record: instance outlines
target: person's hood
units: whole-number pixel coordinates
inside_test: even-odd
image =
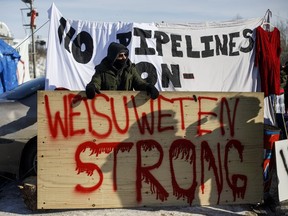
[[[108,61],[111,66],[113,65],[119,53],[124,52],[128,54],[126,55],[129,55],[129,51],[124,45],[114,42],[112,42],[109,46],[108,48],[107,55],[106,57]]]

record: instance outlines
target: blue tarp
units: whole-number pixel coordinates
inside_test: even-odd
[[[12,47],[0,38],[0,94],[4,93],[3,92],[11,90],[18,86],[17,71],[17,66],[19,59],[20,61],[20,56],[18,52]]]

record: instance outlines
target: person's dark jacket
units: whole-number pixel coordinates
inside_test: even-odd
[[[108,48],[107,56],[102,60],[100,64],[95,66],[95,72],[90,82],[86,86],[86,92],[87,98],[91,99],[95,97],[95,93],[100,93],[100,90],[125,90],[130,91],[134,90],[141,91],[147,91],[152,99],[156,99],[159,95],[159,93],[155,86],[146,82],[146,81],[141,78],[139,74],[135,64],[131,62],[128,56],[130,51],[123,45],[118,43],[112,42]],[[119,53],[125,53],[127,56],[127,60],[121,63],[117,62],[117,57]]]
[[[125,65],[120,69],[114,68],[114,63],[119,53],[124,52],[128,55],[129,51],[126,47],[121,44],[115,43],[114,42],[109,45],[107,56],[102,60],[100,64],[95,67],[95,73],[92,78],[90,84],[94,84],[97,89],[100,90],[137,90],[141,91],[146,89],[149,84],[144,81],[140,76],[136,68],[136,65],[127,58]]]

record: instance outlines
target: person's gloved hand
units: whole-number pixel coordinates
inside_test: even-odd
[[[86,91],[86,95],[88,99],[92,99],[94,98],[96,93],[100,94],[100,91],[96,88],[94,84],[91,83],[87,85],[85,91]]]
[[[151,84],[149,84],[146,88],[147,93],[151,96],[149,97],[154,100],[154,99],[158,98],[159,94],[159,92],[155,86]]]

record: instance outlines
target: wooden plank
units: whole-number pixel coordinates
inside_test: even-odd
[[[162,92],[157,100],[150,100],[145,92],[135,92],[107,91],[97,96],[92,100],[86,100],[84,92],[68,91],[39,91],[38,96],[38,151],[37,204],[39,209],[90,208],[117,208],[121,207],[194,205],[254,203],[261,201],[263,193],[262,180],[263,144],[263,93],[224,93],[202,92]]]

